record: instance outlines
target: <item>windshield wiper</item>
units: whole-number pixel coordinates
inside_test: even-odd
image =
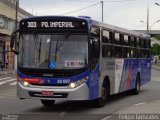
[[[38,35],[36,34],[34,34],[34,40],[36,44],[36,50],[38,53],[38,60],[40,63],[41,51],[41,39],[38,40]]]
[[[67,32],[65,36],[65,39],[61,41],[63,42],[59,45],[59,40],[57,35],[57,39],[56,44],[55,55],[55,63],[57,60],[57,53],[62,46],[63,48],[64,42],[65,41],[67,41],[70,35],[70,32]]]

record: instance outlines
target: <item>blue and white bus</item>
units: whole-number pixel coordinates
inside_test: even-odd
[[[17,70],[17,96],[21,99],[39,99],[44,106],[49,106],[54,105],[54,102],[60,100],[74,101],[85,100],[92,100],[94,104],[98,107],[104,106],[108,96],[130,90],[133,94],[138,94],[140,90],[140,86],[151,80],[151,59],[150,42],[151,44],[150,36],[145,34],[121,28],[93,20],[89,17],[48,16],[40,16],[38,17],[34,17],[21,20],[19,25],[19,29],[12,34],[11,39],[11,49],[18,55]]]

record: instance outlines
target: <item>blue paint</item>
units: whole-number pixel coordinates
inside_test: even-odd
[[[99,65],[97,64],[94,70],[90,73],[90,78],[88,82],[87,80],[87,84],[89,87],[89,98],[90,100],[98,98],[99,94]]]

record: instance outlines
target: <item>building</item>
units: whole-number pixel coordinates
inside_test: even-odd
[[[10,47],[10,37],[11,33],[15,30],[16,11],[16,6],[17,0],[0,0],[0,64],[2,64],[7,65],[4,63],[8,62],[8,68],[13,68],[14,66],[14,53],[11,52]],[[18,10],[18,21],[19,21],[24,18],[31,17],[32,15],[24,10],[20,8]]]

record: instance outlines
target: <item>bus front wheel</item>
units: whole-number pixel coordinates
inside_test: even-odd
[[[52,107],[54,105],[55,101],[56,100],[41,100],[41,103],[46,107]]]
[[[104,107],[105,104],[109,95],[108,94],[107,86],[105,83],[102,87],[101,92],[101,97],[94,100],[94,103],[93,103],[96,108],[99,108]]]

